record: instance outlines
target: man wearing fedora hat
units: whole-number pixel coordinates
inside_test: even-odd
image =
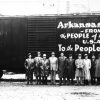
[[[25,61],[24,65],[25,65],[26,72],[27,84],[28,86],[29,82],[31,85],[33,81],[33,75],[34,63],[34,59],[32,59],[32,57],[31,53],[28,53],[28,57]]]
[[[97,83],[95,84],[100,85],[100,55],[99,53],[98,58],[95,63],[96,64],[95,67],[95,78],[97,78]]]
[[[56,56],[55,58],[55,52],[53,52],[52,51],[51,56],[49,59],[50,66],[51,78],[51,84],[53,85],[57,84],[55,83],[56,79],[56,73],[58,69],[58,60]]]

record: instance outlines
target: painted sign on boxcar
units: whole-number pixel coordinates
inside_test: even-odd
[[[58,47],[59,51],[68,52],[80,53],[82,52],[89,53],[96,52],[100,52],[100,18],[99,16],[85,17],[79,16],[77,17],[73,17],[69,18],[71,17],[58,18],[57,21],[57,26],[58,42]]]

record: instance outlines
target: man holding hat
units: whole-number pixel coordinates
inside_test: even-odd
[[[99,53],[98,58],[95,63],[96,64],[95,67],[96,68],[95,71],[95,76],[97,79],[97,85],[100,85],[100,55]]]
[[[84,73],[85,77],[84,75],[85,81],[84,79],[85,85],[89,85],[89,83],[91,79],[90,73],[91,65],[91,61],[92,60],[88,59],[88,55],[87,54],[83,55],[85,56],[84,63]]]
[[[82,58],[82,55],[80,54],[78,54],[78,60],[77,58],[75,62],[76,68],[76,70],[75,77],[76,75],[77,85],[81,84],[80,85],[84,84],[83,83],[84,73],[83,69],[84,67],[84,62]]]
[[[58,71],[58,60],[56,56],[55,58],[55,52],[53,52],[52,51],[51,56],[49,59],[50,66],[51,76],[51,84],[53,85],[57,84],[55,83],[56,79],[56,71]]]
[[[26,72],[27,84],[28,86],[30,82],[31,85],[33,81],[33,75],[34,63],[34,58],[33,60],[30,52],[28,55],[28,57],[25,61],[24,65],[25,65]]]

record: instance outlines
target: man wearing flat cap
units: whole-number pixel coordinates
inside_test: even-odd
[[[33,75],[34,63],[34,59],[32,59],[31,53],[28,53],[28,57],[25,61],[24,65],[25,65],[26,72],[27,84],[28,86],[29,82],[31,85],[33,81]]]
[[[55,58],[55,52],[53,52],[52,51],[51,56],[49,59],[50,66],[51,78],[51,84],[53,85],[57,84],[55,83],[56,79],[56,71],[58,71],[58,60],[56,56]]]
[[[98,58],[95,63],[96,64],[95,67],[96,68],[95,71],[95,78],[97,78],[97,85],[100,85],[100,55],[99,53]]]
[[[85,85],[89,85],[89,83],[91,79],[90,73],[91,65],[91,61],[92,60],[88,59],[88,54],[83,55],[85,56],[84,63],[84,74],[85,82],[84,80],[85,84]]]

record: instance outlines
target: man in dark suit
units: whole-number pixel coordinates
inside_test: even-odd
[[[25,65],[24,63],[26,71],[27,84],[28,85],[30,84],[28,83],[33,84],[32,81],[33,83],[33,75],[34,63],[34,59],[32,59],[32,56],[30,52],[28,55],[28,57],[25,61]]]
[[[61,53],[59,58],[58,59],[58,73],[60,81],[59,79],[59,85],[62,85],[62,83],[66,84],[65,83],[65,74],[64,76],[65,72],[64,74],[65,70],[65,64],[66,56],[65,58],[64,53]],[[63,78],[63,82],[62,81]]]

